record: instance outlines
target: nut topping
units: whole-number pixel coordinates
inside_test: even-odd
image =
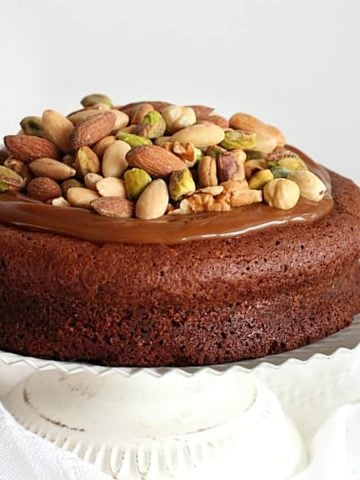
[[[236,113],[228,119],[215,113],[213,108],[202,105],[179,106],[162,101],[140,101],[117,107],[107,95],[95,93],[84,97],[81,102],[83,107],[67,115],[48,109],[40,116],[27,116],[21,120],[21,131],[16,135],[7,135],[4,139],[6,148],[0,149],[0,193],[17,190],[51,206],[66,208],[87,208],[95,214],[117,218],[137,217],[142,220],[156,219],[164,215],[181,215],[202,212],[225,212],[247,205],[263,202],[271,207],[286,210],[295,207],[300,196],[314,202],[320,202],[325,196],[326,186],[297,153],[285,146],[286,142],[281,130],[248,114]]]

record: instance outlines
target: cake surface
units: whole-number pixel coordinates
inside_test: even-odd
[[[199,365],[229,362],[290,350],[317,340],[350,324],[354,314],[360,311],[360,271],[358,262],[360,230],[360,190],[351,182],[336,174],[331,174],[335,207],[331,214],[312,224],[273,228],[247,234],[238,238],[202,240],[176,245],[101,245],[51,234],[1,227],[0,253],[0,348],[22,354],[64,360],[80,360],[115,366],[124,365],[150,366],[159,365]]]
[[[164,102],[141,102],[115,107],[107,96],[95,94],[82,99],[83,109],[65,116],[53,110],[46,110],[42,117],[25,117],[20,123],[22,131],[4,138],[6,149],[0,149],[0,349],[31,356],[68,361],[83,361],[113,366],[161,366],[207,365],[234,362],[295,349],[331,334],[351,324],[354,315],[360,311],[360,189],[353,182],[316,164],[298,149],[288,146],[282,131],[247,114],[237,112],[229,120],[214,114],[211,107],[197,105],[181,107]]]

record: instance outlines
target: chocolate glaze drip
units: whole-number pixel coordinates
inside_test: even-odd
[[[118,219],[103,217],[93,212],[78,208],[56,207],[35,201],[22,194],[0,194],[0,219],[1,223],[26,229],[30,229],[69,236],[98,243],[151,244],[155,243],[174,244],[187,241],[211,238],[226,238],[238,236],[251,231],[299,222],[310,223],[321,218],[330,213],[333,207],[330,178],[326,170],[294,147],[289,147],[303,158],[310,170],[320,177],[326,185],[327,192],[323,200],[317,203],[301,198],[297,205],[293,209],[285,211],[271,208],[264,204],[256,204],[237,208],[229,212],[223,213],[198,213],[190,215],[165,216],[155,220],[147,221],[136,219]]]

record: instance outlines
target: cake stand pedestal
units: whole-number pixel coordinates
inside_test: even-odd
[[[285,480],[304,465],[304,451],[301,439],[293,424],[285,416],[277,399],[268,389],[245,373],[236,371],[218,374],[210,369],[204,369],[195,375],[187,375],[176,369],[160,377],[145,369],[133,375],[125,377],[116,371],[98,375],[88,372],[70,374],[55,370],[37,372],[15,386],[4,399],[4,405],[20,424],[63,448],[72,451],[85,460],[98,466],[114,479],[129,480],[161,480],[166,479],[211,480],[219,477],[257,479],[262,477],[277,480]],[[256,458],[261,450],[261,462]]]

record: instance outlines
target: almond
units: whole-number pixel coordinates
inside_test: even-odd
[[[102,158],[105,151],[107,147],[111,145],[116,139],[116,137],[112,135],[103,138],[95,144],[92,148],[93,150],[99,158]]]
[[[230,118],[229,123],[230,127],[236,130],[243,130],[269,136],[276,140],[276,146],[281,147],[285,145],[286,141],[285,137],[280,130],[276,127],[266,124],[259,119],[249,114],[239,112],[235,114]]]
[[[203,117],[205,118],[200,119],[200,123],[204,123],[208,122],[217,125],[222,128],[225,129],[229,128],[229,121],[225,118],[221,116],[217,115],[210,115],[207,117]]]
[[[116,117],[113,113],[109,111],[92,116],[76,126],[71,133],[70,138],[70,146],[72,150],[76,150],[83,146],[87,146],[92,145],[111,133],[114,127],[116,121]]]
[[[59,161],[49,158],[40,158],[35,160],[30,163],[30,168],[34,175],[39,177],[48,177],[54,180],[65,180],[76,175],[76,170],[73,168]]]
[[[158,146],[145,145],[131,150],[127,153],[126,158],[127,161],[130,166],[140,168],[144,170],[154,177],[165,177],[169,175],[174,171],[183,170],[187,168],[185,163],[172,153]]]
[[[71,206],[82,208],[91,208],[91,203],[99,197],[98,193],[92,190],[86,188],[78,187],[69,188],[67,192],[67,199]]]
[[[124,198],[116,197],[102,197],[92,202],[91,205],[94,210],[101,215],[109,217],[122,218],[129,218],[133,216],[134,212],[134,204],[129,200]]]
[[[105,150],[103,155],[102,170],[104,177],[120,177],[126,169],[128,165],[126,158],[127,154],[131,148],[129,144],[125,142],[120,140],[116,140],[109,145]]]
[[[201,120],[206,118],[213,113],[214,109],[214,108],[202,105],[189,105],[188,107],[192,108],[194,111],[198,120]]]
[[[43,114],[42,118],[42,122],[45,136],[57,146],[61,150],[64,152],[69,152],[69,140],[70,134],[74,127],[70,120],[54,110],[46,110]]]
[[[76,126],[91,117],[95,115],[97,115],[102,111],[98,108],[87,108],[79,110],[78,110],[69,114],[67,117],[72,123],[75,127]]]
[[[112,177],[108,177],[100,180],[96,183],[96,189],[99,194],[103,197],[115,197],[126,198],[126,192],[125,187],[124,180],[118,178]]]
[[[4,142],[11,155],[15,158],[27,162],[43,157],[57,159],[60,157],[60,153],[57,147],[47,139],[34,136],[22,135],[9,135],[4,138]]]
[[[50,178],[46,177],[38,177],[31,180],[27,186],[27,194],[32,197],[38,200],[45,202],[51,199],[59,197],[62,195],[62,191],[60,185]]]
[[[144,220],[149,220],[158,218],[165,214],[168,206],[169,200],[169,195],[167,186],[164,180],[158,179],[151,182],[142,192],[136,204],[136,217],[140,218]]]

